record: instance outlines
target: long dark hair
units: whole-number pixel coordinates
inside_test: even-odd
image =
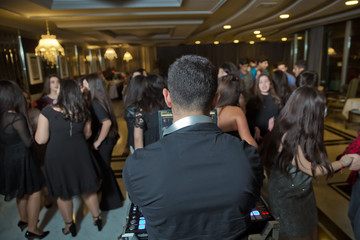
[[[239,101],[240,94],[242,94],[244,89],[241,86],[239,78],[235,75],[234,74],[230,74],[222,77],[217,91],[220,95],[220,97],[217,104],[218,107],[229,106],[227,105],[236,106],[238,103],[238,99]]]
[[[90,113],[88,109],[85,101],[80,90],[80,88],[77,82],[71,79],[67,79],[60,82],[60,90],[56,106],[60,108],[64,118],[69,120],[73,122],[83,122],[87,121],[90,117]]]
[[[99,103],[105,110],[109,116],[112,124],[111,123],[111,128],[109,132],[109,136],[117,136],[118,134],[118,127],[116,118],[114,113],[109,95],[105,87],[105,85],[102,76],[98,74],[91,74],[84,78],[88,81],[90,89],[91,96],[91,100],[97,100]]]
[[[140,101],[144,90],[145,83],[144,78],[146,77],[142,75],[138,75],[130,79],[128,86],[126,88],[124,96],[124,113],[127,111],[125,110],[131,106],[131,105],[136,104]]]
[[[50,93],[51,89],[50,91],[50,79],[53,77],[55,77],[59,79],[59,82],[61,82],[61,80],[59,76],[55,74],[51,74],[47,76],[44,83],[42,95],[46,95]]]
[[[164,108],[165,107],[165,103],[164,98],[162,92],[165,87],[166,89],[166,83],[164,79],[164,78],[157,74],[151,74],[144,78],[144,80],[145,88],[142,95],[141,99],[139,102],[139,107],[144,111],[150,113]]]
[[[261,156],[266,169],[270,171],[273,165],[287,176],[294,157],[297,168],[299,166],[298,153],[298,147],[301,147],[305,157],[311,164],[311,171],[315,177],[315,167],[320,166],[327,171],[328,178],[333,174],[333,170],[325,149],[324,140],[324,127],[325,99],[324,95],[315,88],[305,86],[297,89],[293,92],[280,114],[275,123],[274,129],[265,137],[263,144],[260,148]],[[283,148],[279,154],[280,143]]]
[[[276,105],[280,108],[282,107],[281,101],[277,94],[276,93],[274,88],[272,79],[266,74],[261,74],[255,79],[254,88],[254,93],[256,100],[256,108],[259,109],[264,103],[263,95],[261,93],[259,86],[260,78],[264,76],[268,78],[270,82],[270,86],[269,93],[270,96]]]
[[[287,101],[291,94],[291,89],[289,85],[287,76],[284,72],[280,70],[277,70],[272,73],[272,78],[275,90],[277,94],[282,101],[282,105],[285,105]]]
[[[26,101],[21,89],[20,88],[14,81],[4,80],[0,80],[0,123],[1,127],[3,125],[2,123],[4,119],[4,114],[8,112],[9,111],[14,111],[17,113],[22,114],[25,118],[27,122],[28,128],[30,133],[32,133],[29,121],[27,114],[26,103]]]

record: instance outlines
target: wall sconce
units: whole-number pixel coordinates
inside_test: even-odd
[[[128,62],[133,59],[132,55],[127,51],[126,51],[123,57],[123,60],[127,62]]]
[[[115,59],[115,58],[117,59],[118,57],[114,49],[113,48],[109,48],[107,49],[106,50],[106,51],[104,55],[104,59],[105,58],[111,61]]]

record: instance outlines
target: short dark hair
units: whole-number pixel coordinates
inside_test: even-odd
[[[193,55],[185,55],[178,59],[169,67],[168,76],[168,88],[171,95],[171,99],[173,103],[183,109],[190,110],[201,110],[205,112],[211,110],[211,105],[217,90],[217,70],[211,62],[207,58]]]
[[[231,62],[227,61],[224,62],[224,63],[219,66],[219,68],[221,68],[228,74],[237,74],[238,70],[235,64]]]
[[[316,87],[318,86],[318,75],[316,72],[312,71],[302,71],[296,79],[296,86],[299,87],[305,86]]]
[[[305,71],[307,68],[307,62],[304,60],[299,60],[294,64],[299,68],[303,68]]]
[[[257,59],[257,63],[261,63],[265,61],[268,61],[268,58],[263,56],[264,57],[261,57]]]
[[[249,64],[249,59],[245,58],[240,58],[239,60],[239,64],[242,65]]]

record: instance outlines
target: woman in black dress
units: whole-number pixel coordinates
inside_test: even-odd
[[[105,211],[121,207],[124,199],[111,168],[111,158],[113,149],[119,137],[117,121],[113,110],[110,98],[104,84],[102,76],[98,74],[91,74],[86,76],[82,83],[84,91],[88,90],[90,93],[92,117],[92,130],[93,134],[89,140],[93,148],[94,155],[98,158],[102,171],[104,177],[102,187],[102,196],[100,204],[100,210]]]
[[[324,144],[324,134],[325,96],[315,88],[305,86],[296,89],[292,94],[281,112],[275,124],[273,131],[266,136],[260,150],[261,156],[269,177],[268,184],[268,192],[271,211],[276,220],[280,222],[280,239],[307,239],[318,240],[317,231],[318,217],[316,203],[312,183],[313,178],[325,175],[329,177],[333,175],[334,171],[338,171],[344,167],[349,167],[353,158],[356,158],[356,154],[351,154],[345,155],[338,161],[330,162]]]
[[[0,194],[5,195],[5,201],[9,201],[15,197],[17,201],[17,205],[20,217],[18,225],[22,232],[28,226],[28,230],[25,235],[28,238],[44,238],[49,232],[43,232],[37,226],[40,209],[40,205],[41,195],[40,191],[44,183],[40,168],[36,164],[32,156],[30,149],[32,142],[32,137],[30,125],[27,116],[25,99],[21,90],[15,82],[3,80],[0,83]]]
[[[163,97],[162,92],[166,85],[164,78],[157,74],[151,74],[144,78],[145,88],[135,114],[134,133],[134,145],[135,149],[142,148],[156,141],[160,138],[159,134],[158,111],[165,108],[165,102]]]
[[[90,114],[77,82],[70,80],[65,80],[61,82],[60,91],[57,104],[45,107],[41,112],[39,117],[37,131],[35,135],[35,140],[40,144],[48,143],[45,158],[45,170],[48,183],[49,194],[57,199],[57,203],[66,225],[62,233],[67,234],[71,232],[72,236],[76,236],[76,227],[73,221],[73,204],[72,197],[80,194],[93,217],[94,223],[98,228],[99,232],[102,228],[102,220],[99,214],[99,207],[97,194],[96,192],[100,184],[99,170],[95,159],[90,150],[86,141],[91,135],[91,127]]]
[[[249,126],[250,131],[253,135],[255,140],[260,143],[262,139],[266,134],[266,133],[272,129],[275,119],[278,115],[280,111],[281,105],[281,100],[277,95],[273,86],[273,84],[269,76],[265,74],[261,74],[260,76],[256,78],[254,88],[254,97],[250,99],[247,103],[246,108],[246,114]]]
[[[132,78],[131,79],[126,89],[126,91],[124,97],[124,117],[126,121],[128,130],[128,142],[131,153],[135,152],[134,151],[134,131],[135,113],[138,106],[138,104],[141,99],[144,89],[145,82],[144,80],[145,76],[141,75],[139,75]]]

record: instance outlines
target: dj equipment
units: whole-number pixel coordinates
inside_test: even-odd
[[[279,235],[279,223],[274,220],[273,216],[269,213],[268,208],[265,202],[262,197],[257,203],[255,207],[250,214],[250,222],[249,235],[248,240],[261,240],[270,239],[277,240]],[[125,227],[124,232],[119,238],[119,240],[148,240],[148,235],[146,231],[146,221],[139,208],[131,202],[127,219],[127,223]]]

